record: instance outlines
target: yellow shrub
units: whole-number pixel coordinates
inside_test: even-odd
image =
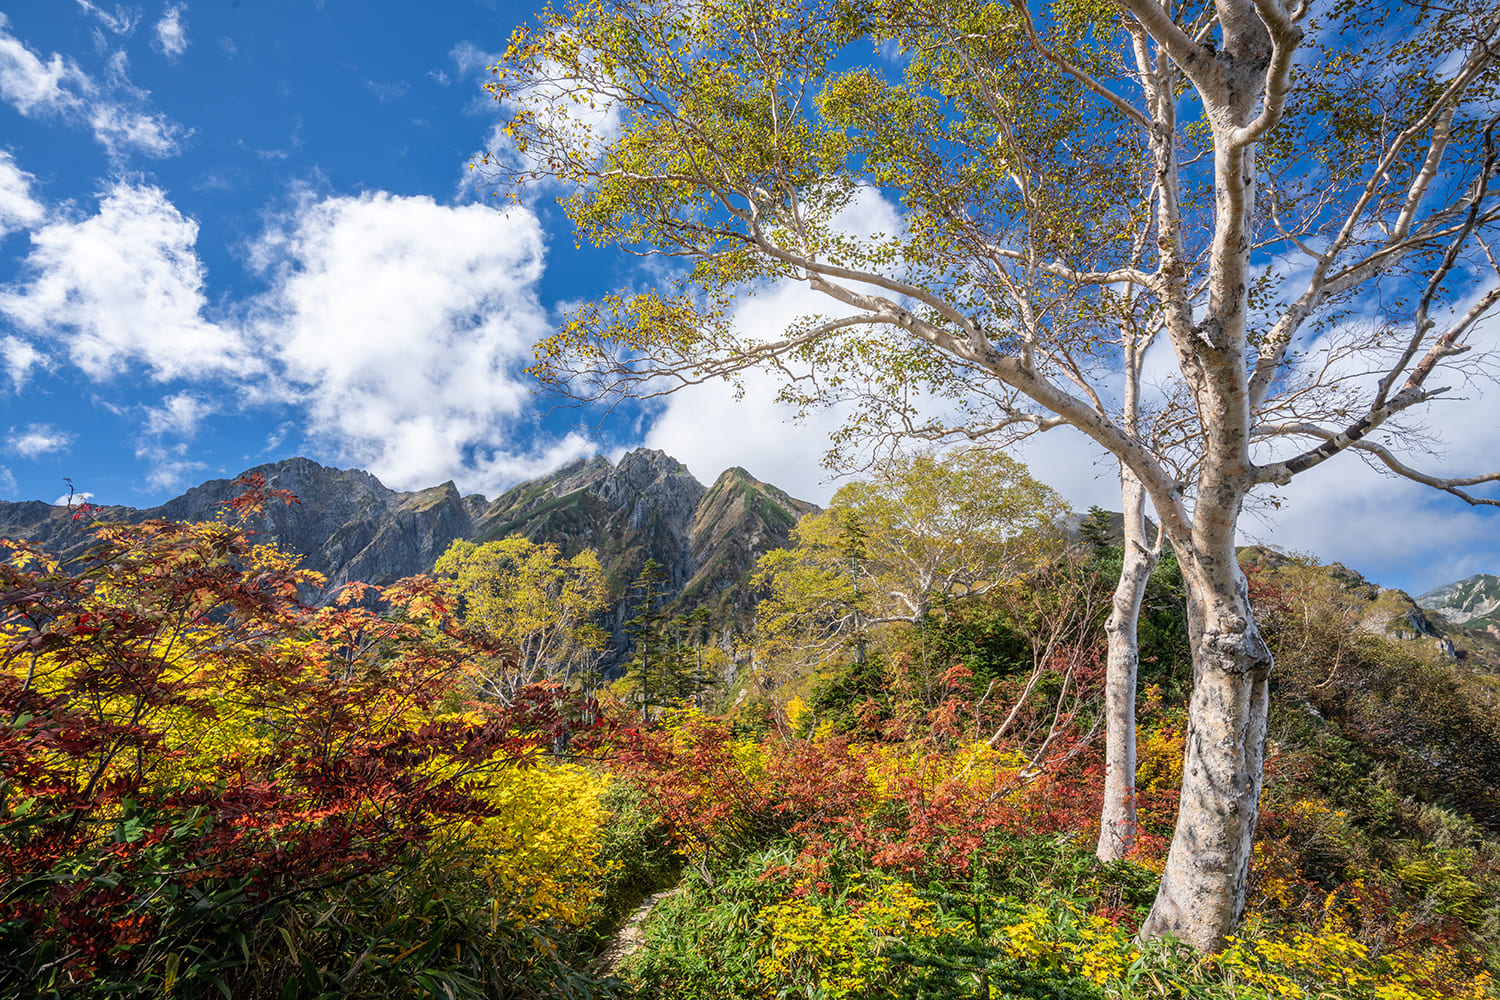
[[[892,789],[905,782],[914,780],[925,786],[961,781],[964,786],[987,794],[996,790],[1019,787],[1019,772],[1027,765],[1027,758],[1013,749],[997,750],[980,741],[958,749],[950,755],[939,755],[922,746],[877,745],[867,748],[867,774],[878,800],[885,801],[891,797]]]
[[[1344,933],[1326,928],[1316,932],[1298,932],[1250,941],[1231,939],[1231,947],[1218,958],[1221,966],[1238,982],[1251,985],[1278,1000],[1311,1000],[1333,991],[1340,997],[1357,997],[1375,1000],[1436,1000],[1455,997],[1461,1000],[1486,1000],[1493,997],[1493,982],[1487,973],[1466,971],[1458,955],[1450,949],[1441,947],[1415,954],[1390,954],[1373,958],[1365,945]]]
[[[1037,903],[1028,907],[1019,921],[1004,928],[1004,949],[1012,957],[1036,969],[1062,971],[1081,976],[1101,985],[1120,979],[1139,956],[1139,951],[1129,932],[1101,916],[1083,913],[1070,903],[1054,910]]]
[[[890,945],[938,935],[936,906],[919,898],[908,884],[880,879],[871,886],[852,889],[849,896],[839,901],[793,899],[760,909],[758,919],[769,925],[773,951],[757,964],[762,975],[772,986],[791,984],[815,988],[831,1000],[863,995],[873,987],[889,986],[901,975],[883,953]]]
[[[1145,734],[1138,740],[1137,792],[1142,793],[1164,791],[1176,791],[1181,787],[1184,750],[1184,741],[1182,732],[1172,729],[1157,729]]]
[[[794,695],[786,704],[785,714],[789,728],[795,732],[802,720],[808,713],[810,709],[800,696]]]
[[[494,895],[496,910],[512,923],[523,924],[552,920],[576,927],[586,925],[608,870],[599,857],[600,836],[607,813],[600,801],[608,780],[572,763],[543,762],[528,768],[506,768],[493,773],[480,794],[499,809],[499,814],[482,821],[470,845]]]

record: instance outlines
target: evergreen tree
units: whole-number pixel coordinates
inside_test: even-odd
[[[696,707],[702,708],[704,692],[709,682],[704,666],[704,651],[709,635],[710,614],[707,608],[700,606],[679,616],[673,621],[676,649],[673,659],[671,685],[674,694],[683,700],[691,699]]]
[[[1110,549],[1118,548],[1115,542],[1115,533],[1110,512],[1099,506],[1095,505],[1090,507],[1079,527],[1079,532],[1083,541],[1091,546],[1097,556],[1107,555]]]
[[[635,615],[624,623],[624,630],[633,645],[629,674],[638,684],[642,721],[649,720],[651,706],[663,703],[666,694],[664,682],[669,651],[669,637],[667,633],[667,617],[662,608],[664,601],[664,589],[668,579],[665,569],[653,559],[648,559],[630,588],[635,608]]]

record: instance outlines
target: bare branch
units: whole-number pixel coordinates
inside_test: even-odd
[[[1374,456],[1390,471],[1401,477],[1451,494],[1471,505],[1500,506],[1500,499],[1477,497],[1466,491],[1466,487],[1500,482],[1500,471],[1468,477],[1442,477],[1422,472],[1403,463],[1386,447],[1377,443],[1362,439],[1347,442],[1344,447]],[[1314,437],[1329,441],[1336,440],[1341,434],[1313,424],[1301,422],[1287,422],[1258,429],[1257,438],[1264,439],[1276,436],[1293,436]]]

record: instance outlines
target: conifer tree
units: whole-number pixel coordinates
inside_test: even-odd
[[[649,721],[651,708],[665,703],[668,696],[668,667],[671,656],[668,617],[663,609],[664,589],[668,579],[665,569],[653,559],[648,559],[629,588],[635,614],[624,623],[624,631],[633,644],[628,675],[636,682],[642,721]]]

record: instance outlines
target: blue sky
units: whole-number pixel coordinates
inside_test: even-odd
[[[498,110],[482,90],[486,66],[530,8],[481,0],[451,0],[423,7],[372,0],[27,1],[0,13],[0,400],[6,437],[0,460],[0,498],[55,500],[70,480],[100,501],[150,506],[200,481],[300,453],[331,465],[366,467],[395,489],[415,489],[452,478],[466,491],[495,493],[574,457],[647,444],[678,456],[706,483],[731,464],[818,502],[833,492],[818,464],[836,416],[815,415],[799,427],[773,402],[771,384],[753,379],[739,402],[723,387],[703,387],[649,409],[626,406],[608,418],[537,399],[521,370],[562,306],[642,279],[620,257],[576,249],[564,219],[544,201],[504,213],[465,168],[470,156],[489,145]],[[1272,521],[1246,523],[1250,537],[1338,559],[1386,583],[1418,590],[1475,572],[1500,570],[1500,520],[1409,484],[1392,484],[1352,460],[1293,484]],[[1061,430],[1026,451],[1035,470],[1079,505],[1119,506],[1112,464]],[[1494,399],[1483,399],[1445,446],[1455,471],[1481,472],[1500,422]],[[803,290],[783,289],[755,301],[741,320],[775,327],[808,308]]]

